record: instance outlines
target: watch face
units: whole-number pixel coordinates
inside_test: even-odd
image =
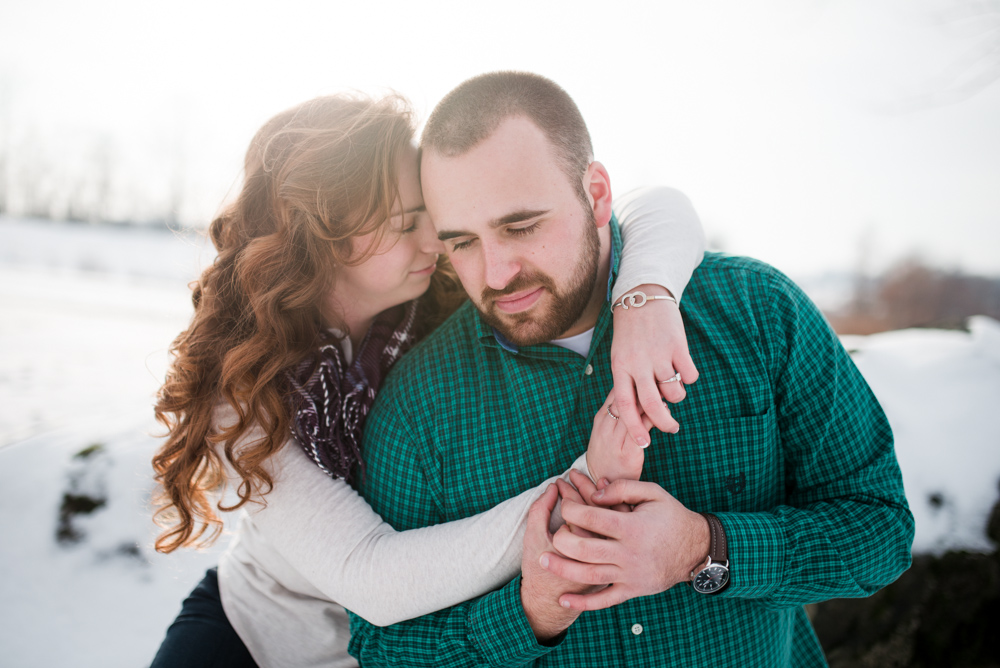
[[[729,575],[728,570],[725,566],[719,565],[713,565],[700,571],[695,577],[693,584],[694,589],[701,593],[711,593],[719,590],[727,583]]]

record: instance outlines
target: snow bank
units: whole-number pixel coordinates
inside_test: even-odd
[[[1000,323],[979,315],[969,320],[970,332],[923,330],[905,330],[862,337],[844,337],[845,346],[856,351],[853,357],[886,412],[893,429],[907,496],[916,521],[915,553],[940,553],[949,549],[992,550],[984,534],[989,511],[1000,494],[1000,384]]]

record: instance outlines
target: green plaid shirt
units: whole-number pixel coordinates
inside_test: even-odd
[[[708,254],[688,285],[682,307],[691,354],[702,375],[682,403],[671,408],[682,428],[676,436],[653,431],[643,473],[693,510],[715,512],[727,530],[732,582],[718,595],[701,595],[685,584],[605,610],[584,613],[552,647],[537,643],[520,605],[520,578],[475,600],[389,627],[379,628],[352,614],[351,651],[365,666],[659,666],[824,666],[825,660],[802,604],[838,597],[864,597],[894,580],[909,564],[913,529],[888,423],[875,397],[818,310],[788,278],[759,261]],[[500,342],[469,303],[395,366],[366,423],[364,496],[389,523],[402,530],[458,519],[483,511],[569,467],[588,444],[593,417],[612,387],[609,357],[613,329],[610,305],[600,314],[588,358],[548,343],[514,350]],[[613,223],[614,258],[620,257],[621,236]]]

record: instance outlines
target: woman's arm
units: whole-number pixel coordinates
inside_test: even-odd
[[[293,440],[288,442],[271,460],[275,476],[274,489],[265,497],[266,505],[250,509],[254,523],[273,548],[328,599],[342,605],[376,625],[385,626],[457,604],[505,584],[519,572],[525,521],[531,504],[555,477],[479,515],[430,527],[398,533],[375,513],[364,499],[343,480],[333,480],[320,470]],[[572,466],[587,473],[583,455]]]
[[[700,220],[689,199],[680,191],[666,187],[643,187],[631,191],[615,199],[613,207],[621,228],[624,248],[618,278],[612,290],[612,304],[620,301],[623,295],[643,285],[652,284],[664,286],[679,302],[693,272],[702,261],[705,248],[705,236]]]
[[[624,424],[636,445],[643,447],[649,444],[648,428],[643,424],[642,413],[660,430],[673,433],[680,428],[662,401],[680,402],[685,396],[684,385],[697,381],[698,372],[689,354],[679,304],[682,293],[704,253],[704,233],[697,215],[687,197],[677,190],[663,187],[648,187],[635,190],[617,199],[613,205],[623,233],[623,250],[618,277],[613,290],[612,304],[618,303],[626,293],[639,290],[648,295],[672,295],[678,303],[654,299],[641,308],[614,308],[614,335],[611,354],[615,391],[614,410]],[[666,382],[676,374],[680,372],[680,382]]]

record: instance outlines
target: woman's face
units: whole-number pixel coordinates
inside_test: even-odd
[[[424,205],[418,174],[417,150],[408,146],[398,160],[397,171],[400,199],[394,203],[387,230],[379,243],[374,234],[353,237],[351,250],[357,254],[369,251],[373,243],[378,243],[373,255],[359,265],[338,267],[331,297],[332,306],[341,314],[352,328],[366,323],[380,312],[418,297],[428,289],[438,256],[444,249],[437,236]]]

